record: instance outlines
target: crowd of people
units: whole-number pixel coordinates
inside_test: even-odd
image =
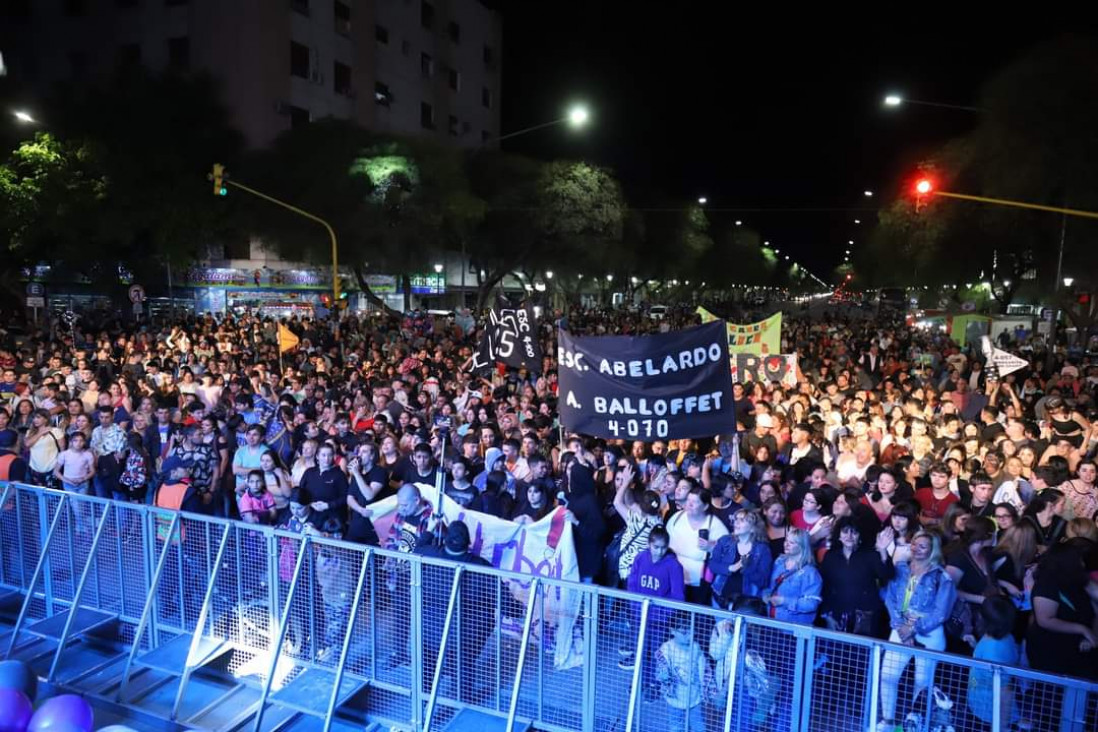
[[[115,321],[64,324],[0,342],[0,479],[307,531],[402,551],[444,550],[443,556],[466,556],[468,531],[438,547],[431,519],[435,486],[464,507],[516,522],[536,522],[559,508],[572,524],[580,578],[633,592],[891,640],[881,672],[881,731],[898,724],[897,688],[917,646],[1093,679],[1098,677],[1098,403],[1098,361],[1060,347],[1049,350],[1024,331],[1005,336],[999,343],[1029,360],[1030,367],[1000,378],[975,348],[960,348],[946,336],[875,318],[786,313],[781,352],[798,354],[797,385],[751,382],[734,384],[736,424],[713,438],[628,443],[567,434],[557,417],[556,327],[592,334],[664,331],[697,323],[693,308],[678,308],[656,321],[641,312],[580,310],[543,317],[537,330],[546,356],[539,369],[467,370],[479,333],[472,318],[346,316],[340,321],[291,320],[283,323],[299,337],[297,349],[279,354],[278,322],[257,316],[191,318],[161,327]],[[695,713],[709,668],[697,662],[681,619],[670,615],[657,624],[645,679],[684,719]],[[398,517],[381,537],[372,525],[370,504],[395,494]],[[991,720],[990,691],[974,677],[967,704],[975,719]],[[931,665],[915,658],[915,690],[930,693]],[[728,625],[717,623],[708,654],[720,665]],[[621,667],[639,662],[623,647]],[[716,303],[713,312],[742,318]]]

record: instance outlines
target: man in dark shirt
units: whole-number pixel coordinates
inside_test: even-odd
[[[316,456],[317,466],[307,469],[301,478],[302,501],[309,504],[315,515],[315,524],[322,525],[330,518],[337,518],[341,523],[345,523],[345,509],[348,492],[348,482],[342,470],[334,466],[334,451],[330,445],[324,444],[318,450]]]
[[[433,495],[437,490],[438,473],[433,460],[432,450],[429,444],[422,442],[415,447],[408,463],[396,466],[390,479],[401,484],[414,484],[424,495]]]

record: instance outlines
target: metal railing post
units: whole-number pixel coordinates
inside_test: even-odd
[[[192,659],[201,642],[217,579],[222,566],[222,561],[230,538],[233,534],[232,525],[225,527],[213,570],[211,573],[204,599],[184,663],[184,667],[170,715],[170,719],[174,721],[177,717],[184,693],[192,671],[191,667]],[[180,576],[184,574],[184,557],[181,550],[180,555]],[[180,598],[181,614],[183,611],[183,597]],[[182,549],[183,539],[181,535],[179,545]],[[171,542],[171,534],[167,539]]]
[[[72,626],[79,611],[82,594],[94,564],[96,555],[101,538],[112,514],[113,504],[108,502],[103,504],[103,512],[95,532],[89,552],[84,564],[79,582],[74,591],[68,615],[65,620],[62,632],[47,675],[47,682],[52,683],[55,679],[58,663],[67,643]],[[96,605],[100,604],[100,598],[96,598]]]
[[[723,732],[730,732],[734,703],[734,692],[737,681],[739,661],[742,637],[743,615],[736,615],[733,625],[733,632],[729,676],[727,683],[728,687],[726,693],[726,706]]]
[[[42,551],[33,574],[10,637],[8,647],[5,653],[5,658],[9,658],[14,650],[21,628],[34,596],[38,580],[43,571],[44,566],[48,563],[49,550],[62,516],[68,496],[62,495],[59,501],[58,509],[51,522],[42,544]],[[47,590],[46,594],[47,610],[52,615],[52,604]]]
[[[255,719],[254,728],[256,732],[260,730],[268,698],[289,624],[288,620],[292,609],[292,602],[295,596],[307,552],[311,541],[309,535],[303,535],[299,549],[284,608],[281,614],[278,636],[272,648],[271,659],[258,704]]]
[[[339,697],[348,652],[361,599],[369,562],[373,549],[367,548],[364,553],[361,567],[342,645],[340,657],[336,668],[333,686],[323,727],[323,732],[329,732]]]
[[[525,617],[515,676],[512,689],[506,725],[505,732],[513,732],[515,719],[517,712],[521,683],[531,630],[534,609],[538,592],[540,588],[540,578],[536,577],[532,580],[526,607]],[[570,642],[571,638],[565,641]]]
[[[165,569],[171,546],[171,542],[166,542],[157,561],[156,567],[149,583],[149,594],[144,607],[134,634],[134,640],[127,658],[116,700],[122,701],[129,682],[132,664],[136,656],[140,652],[141,640],[146,628],[150,623],[150,619],[154,614],[159,583]],[[176,513],[169,528],[169,536],[173,535],[180,522],[181,516]],[[151,637],[155,639],[155,628],[151,627],[150,632]],[[143,530],[147,522],[142,521]]]
[[[444,625],[432,678],[431,688],[424,720],[423,732],[430,732],[441,677],[450,634],[455,617],[455,611],[459,594],[460,582],[465,570],[464,566],[458,565],[455,569]]]
[[[651,601],[647,598],[642,601],[637,641],[634,658],[634,666],[630,686],[630,692],[628,701],[625,732],[633,732],[636,705],[640,691],[640,685],[646,640],[647,624]]]

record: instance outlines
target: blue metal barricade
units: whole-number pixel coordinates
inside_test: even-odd
[[[638,596],[610,589],[397,553],[264,527],[12,484],[0,485],[0,601],[0,636],[5,655],[41,659],[41,673],[68,687],[199,728],[266,729],[298,714],[322,719],[325,730],[337,719],[410,730],[546,730],[550,732],[754,730],[874,731],[882,714],[881,688],[886,684],[898,723],[957,732],[1005,732],[1011,729],[1077,732],[1098,730],[1098,685],[867,638]],[[113,682],[92,684],[85,668],[67,669],[83,643],[107,655],[100,668],[116,668]],[[210,696],[210,681],[224,680],[234,705]],[[915,694],[914,673],[929,681],[926,692]]]

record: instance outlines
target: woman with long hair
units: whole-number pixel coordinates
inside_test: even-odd
[[[912,542],[910,561],[895,565],[896,574],[885,589],[884,602],[889,614],[891,630],[889,640],[893,643],[913,647],[917,644],[930,650],[943,651],[946,645],[944,626],[957,596],[954,584],[944,569],[940,541],[935,534],[919,530]],[[876,732],[891,732],[896,726],[896,711],[899,683],[904,671],[915,654],[899,650],[887,650],[883,657],[880,684],[882,719],[877,722]],[[933,675],[932,660],[924,656],[915,658],[914,697],[929,690]]]
[[[963,532],[969,521],[972,517],[967,508],[959,502],[950,505],[947,509],[940,525],[942,543],[947,545],[957,540]]]
[[[830,543],[831,547],[824,555],[818,569],[823,581],[823,591],[820,612],[826,626],[830,629],[876,637],[876,620],[882,608],[880,590],[895,572],[886,550],[890,539],[884,532],[876,535],[875,545],[869,545],[864,541],[858,524],[853,517],[842,517],[836,521]]]
[[[999,593],[998,585],[994,576],[990,556],[995,539],[995,526],[993,521],[982,517],[973,517],[967,524],[961,537],[945,549],[946,561],[946,570],[957,589],[958,602],[965,602],[968,606],[967,613],[963,608],[954,610],[951,622],[947,627],[949,648],[954,652],[970,655],[979,633],[974,621],[984,600]]]
[[[787,514],[785,505],[779,497],[775,496],[763,501],[761,511],[765,524],[765,528],[772,557],[776,559],[782,553],[788,526],[786,518]]]
[[[1092,519],[1098,514],[1098,487],[1096,483],[1098,479],[1098,467],[1094,460],[1086,459],[1079,463],[1076,471],[1077,477],[1069,480],[1059,486],[1059,490],[1064,493],[1067,500],[1068,519],[1078,517]]]
[[[1036,530],[1036,538],[1038,545],[1038,552],[1042,552],[1059,542],[1064,533],[1067,523],[1061,514],[1066,503],[1065,495],[1057,489],[1048,488],[1036,494],[1027,506],[1023,514],[1022,521],[1031,523]]]
[[[743,597],[758,597],[769,583],[773,560],[770,551],[764,518],[759,512],[742,509],[732,515],[732,533],[718,540],[707,565],[714,576],[713,587],[713,603],[716,608],[734,609]]]
[[[306,470],[317,466],[316,456],[319,446],[319,442],[315,439],[310,438],[303,441],[300,448],[298,456],[291,467],[290,473],[292,487],[300,487],[302,478]]]
[[[783,621],[812,625],[821,600],[822,580],[815,564],[808,531],[791,527],[786,530],[783,554],[774,562],[769,583],[761,597],[769,609],[768,616]]]
[[[876,487],[863,498],[863,502],[872,509],[881,523],[886,524],[898,499],[897,492],[900,482],[895,473],[892,469],[882,469],[877,479]]]

